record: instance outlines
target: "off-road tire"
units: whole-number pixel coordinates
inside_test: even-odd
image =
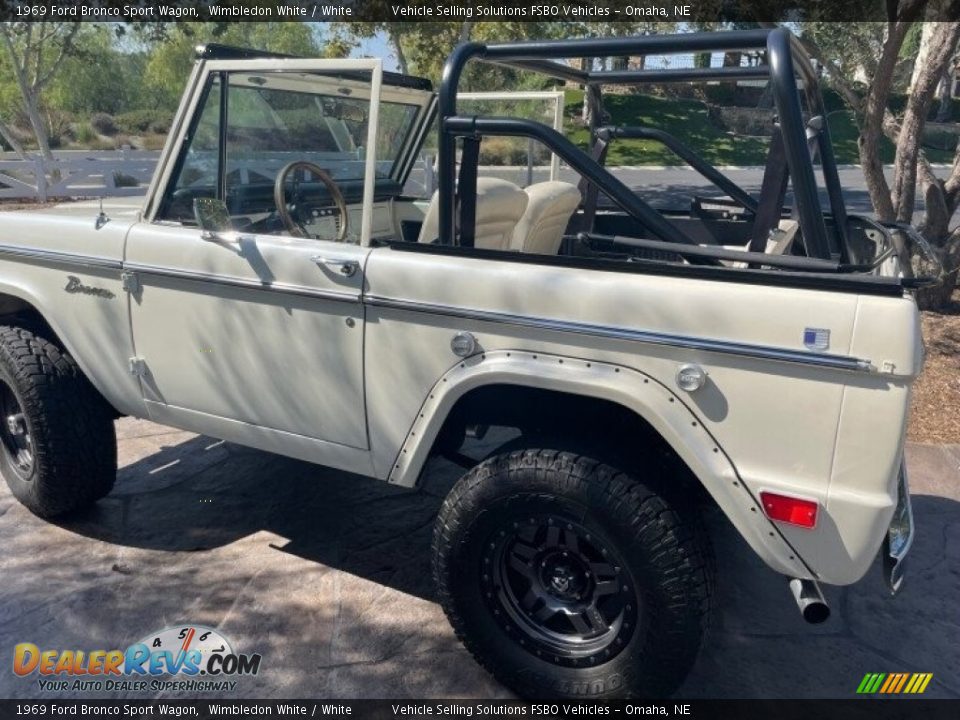
[[[663,479],[644,482],[586,455],[548,449],[524,449],[493,456],[465,474],[450,491],[438,515],[433,538],[433,570],[441,604],[458,637],[478,661],[502,683],[527,698],[568,698],[665,697],[677,689],[695,660],[708,623],[712,596],[713,556],[699,518],[680,503],[670,504],[656,488]],[[596,656],[575,658],[547,657],[541,642],[530,634],[522,613],[507,613],[502,586],[490,580],[491,567],[498,568],[498,543],[512,532],[523,532],[524,523],[540,523],[545,517],[547,532],[556,522],[577,530],[625,565],[620,570],[627,596],[638,599],[636,614],[622,613],[618,638]],[[635,621],[633,631],[624,630],[625,617]],[[506,585],[516,576],[496,574]],[[536,566],[540,554],[529,561]]]
[[[110,492],[116,478],[117,450],[112,409],[92,386],[69,355],[55,344],[22,327],[0,326],[0,389],[10,392],[21,410],[32,451],[32,465],[25,470],[6,446],[8,435],[0,446],[0,471],[15,497],[34,514],[47,519],[89,506]],[[0,422],[7,423],[6,417],[0,417]]]

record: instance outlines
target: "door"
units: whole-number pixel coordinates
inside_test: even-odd
[[[133,368],[140,371],[144,398],[153,419],[293,455],[361,471],[345,452],[324,457],[323,449],[335,446],[365,451],[368,447],[363,387],[364,314],[361,298],[376,181],[382,166],[396,158],[376,157],[378,103],[381,75],[379,61],[258,61],[208,62],[182,115],[194,118],[181,129],[183,138],[157,176],[152,217],[132,228],[126,246],[125,269],[137,277],[131,297],[131,319],[136,357]],[[222,227],[202,229],[204,207],[220,207]],[[297,168],[281,171],[293,161],[308,161],[321,170]],[[278,174],[287,176],[277,201],[275,195]],[[398,112],[394,124],[417,121]]]

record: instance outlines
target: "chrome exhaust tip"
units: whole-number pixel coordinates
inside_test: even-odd
[[[812,624],[819,624],[824,622],[830,617],[830,609],[817,583],[812,580],[795,578],[790,580],[789,586],[804,620]]]

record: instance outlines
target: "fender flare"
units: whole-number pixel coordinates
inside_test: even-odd
[[[138,405],[131,405],[128,399],[118,397],[105,388],[97,374],[93,372],[88,363],[81,353],[77,353],[69,333],[65,332],[64,327],[57,321],[55,313],[49,312],[40,298],[26,286],[12,283],[6,278],[0,281],[0,295],[6,295],[15,298],[29,306],[43,319],[55,334],[56,338],[78,366],[84,375],[102,397],[118,411],[124,414],[145,417],[145,411],[143,407]]]
[[[405,438],[387,478],[390,483],[408,488],[416,485],[436,436],[456,402],[469,391],[488,385],[519,385],[592,397],[614,402],[636,413],[654,428],[686,464],[748,543],[774,570],[793,577],[813,578],[813,574],[762,511],[755,497],[741,480],[732,462],[698,417],[683,400],[654,378],[630,367],[585,359],[519,350],[498,350],[472,356],[449,369],[430,390]]]

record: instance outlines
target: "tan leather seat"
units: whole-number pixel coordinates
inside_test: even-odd
[[[575,184],[559,181],[548,181],[527,186],[524,191],[529,198],[526,210],[513,232],[511,248],[527,253],[554,255],[559,251],[562,238],[570,219],[581,202],[581,195]]]
[[[508,181],[490,177],[478,177],[477,182],[476,225],[474,244],[475,248],[505,250],[509,249],[514,230],[518,222],[523,215],[528,203],[528,196],[520,187]],[[435,192],[425,215],[418,242],[431,242],[437,238],[439,233],[439,212],[438,193]]]

